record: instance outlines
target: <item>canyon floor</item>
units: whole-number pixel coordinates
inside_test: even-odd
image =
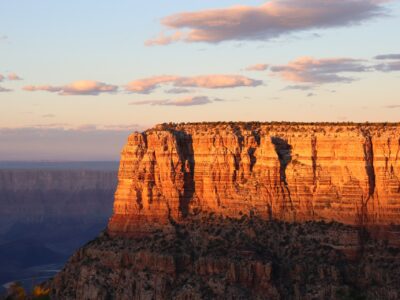
[[[170,225],[141,238],[111,237],[105,232],[82,248],[71,258],[65,267],[50,283],[53,299],[400,299],[400,249],[392,237],[388,238],[378,232],[332,222],[328,223],[311,221],[303,223],[289,223],[276,220],[264,220],[255,216],[244,215],[239,218],[222,217],[215,214],[198,213],[192,216],[185,222],[177,224],[172,221]],[[399,227],[389,225],[384,232],[394,235],[399,234]]]

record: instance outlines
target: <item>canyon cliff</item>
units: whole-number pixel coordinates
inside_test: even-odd
[[[107,229],[111,235],[140,235],[170,223],[171,219],[177,222],[183,221],[190,211],[198,210],[234,217],[244,214],[253,214],[265,219],[277,219],[289,221],[324,220],[356,225],[398,224],[400,219],[400,125],[366,124],[228,123],[199,123],[195,124],[163,124],[142,133],[132,133],[122,152],[119,173],[119,184],[115,195],[114,212]]]
[[[142,133],[132,133],[122,152],[113,214],[105,231],[74,254],[63,269],[48,284],[53,299],[287,299],[399,299],[400,261],[400,191],[399,176],[400,126],[391,124],[212,123],[193,124],[163,124]]]

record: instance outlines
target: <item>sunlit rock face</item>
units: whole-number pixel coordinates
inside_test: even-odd
[[[332,220],[348,224],[398,224],[400,219],[400,165],[399,161],[400,143],[400,126],[380,124],[310,124],[285,123],[199,123],[195,124],[163,124],[142,133],[132,133],[122,152],[118,179],[119,183],[115,196],[114,213],[109,223],[108,231],[111,235],[140,236],[160,226],[164,227],[172,222],[184,222],[188,213],[198,210],[215,213],[228,217],[238,217],[243,214],[256,215],[265,219],[278,219],[287,221]]]

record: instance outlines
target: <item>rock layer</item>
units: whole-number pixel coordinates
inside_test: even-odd
[[[212,212],[228,217],[237,217],[243,214],[255,215],[265,219],[279,219],[289,221],[324,220],[359,225],[399,224],[400,214],[400,125],[388,124],[315,124],[281,123],[198,123],[194,124],[163,124],[142,133],[133,133],[123,149],[118,177],[119,183],[115,196],[114,213],[109,223],[108,232],[112,235],[139,236],[159,227],[176,222],[183,222],[190,211]]]

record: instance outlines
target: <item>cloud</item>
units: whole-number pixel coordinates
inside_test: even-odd
[[[13,90],[5,88],[0,86],[0,93],[3,92],[10,92]]]
[[[245,70],[250,71],[263,71],[267,70],[269,66],[267,65],[269,64],[257,64],[250,66],[245,69]]]
[[[159,76],[132,81],[126,87],[126,91],[138,93],[148,94],[163,84],[171,84],[175,87],[180,88],[185,88],[192,87],[213,89],[241,87],[254,87],[262,84],[262,81],[238,75],[208,75],[188,77],[182,77],[167,75]]]
[[[364,65],[362,60],[347,58],[338,58],[316,59],[309,57],[301,57],[285,65],[281,65],[270,67],[271,71],[275,73],[283,79],[287,81],[303,83],[321,84],[339,82],[350,82],[355,79],[341,75],[343,73],[355,73],[366,72],[370,70],[370,68]]]
[[[389,72],[400,71],[400,60],[398,61],[396,61],[375,65],[375,69],[379,71],[385,72]]]
[[[11,81],[13,81],[22,80],[21,76],[20,78],[16,73],[10,73],[9,75],[8,73],[7,79]]]
[[[145,44],[146,46],[165,45],[178,41],[182,38],[182,35],[180,31],[176,31],[176,32],[169,36],[167,36],[163,33],[162,33],[157,37],[155,39],[146,41]]]
[[[63,86],[53,86],[49,85],[35,86],[32,85],[23,87],[23,90],[28,91],[45,91],[54,93],[58,93],[60,95],[94,95],[96,96],[102,93],[113,93],[117,92],[118,88],[117,86],[108,84],[101,82],[89,80],[82,80],[80,81],[76,81],[70,84]]]
[[[53,118],[56,116],[53,114],[46,114],[42,115],[42,118]]]
[[[380,60],[395,60],[399,59],[400,61],[400,54],[385,54],[383,55],[378,55],[374,57],[375,59]]]
[[[157,100],[141,101],[131,102],[130,105],[142,105],[163,106],[194,106],[210,104],[210,103],[224,101],[221,99],[217,98],[212,100],[208,97],[204,96],[196,96],[192,97],[187,97],[174,100]]]
[[[5,76],[1,74],[0,75],[0,82],[4,81],[5,80],[13,81],[22,80],[21,76],[20,78],[16,73],[10,73],[6,76]]]
[[[384,106],[384,108],[393,109],[395,109],[400,108],[400,105],[386,105],[388,106]]]
[[[176,86],[185,87],[192,87],[207,88],[212,89],[225,88],[257,86],[262,84],[262,81],[258,80],[251,79],[247,77],[236,75],[205,75],[207,76],[183,77],[179,78],[175,83]]]
[[[151,92],[162,84],[169,83],[173,82],[179,78],[180,77],[168,75],[164,75],[162,76],[157,76],[143,79],[137,80],[131,82],[126,86],[126,90],[131,92],[147,94]]]
[[[188,93],[192,92],[192,90],[184,88],[173,88],[171,89],[165,90],[164,92],[168,94],[181,94]]]
[[[386,11],[382,4],[389,1],[379,0],[290,0],[272,0],[258,6],[237,5],[227,8],[206,10],[195,12],[186,12],[175,14],[164,18],[160,21],[164,27],[173,31],[169,36],[163,33],[154,39],[147,41],[145,45],[166,45],[176,41],[216,43],[231,40],[266,40],[299,31],[355,25],[372,18],[384,15]]]
[[[315,88],[314,86],[306,85],[291,85],[286,87],[282,90],[303,90],[301,91],[311,90]]]

